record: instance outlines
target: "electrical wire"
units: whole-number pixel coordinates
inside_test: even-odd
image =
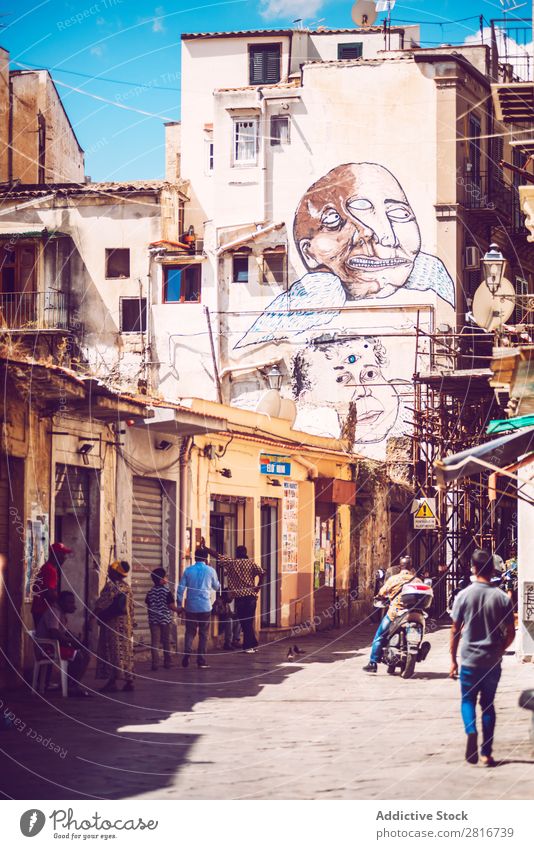
[[[97,76],[76,71],[68,70],[52,66],[48,67],[42,63],[37,64],[28,62],[22,63],[12,60],[12,64],[22,68],[41,70],[46,70],[51,74],[52,71],[77,76],[97,82],[106,82],[123,85],[127,85],[133,88],[144,88],[150,90],[155,90],[179,92],[179,88],[168,87],[130,81],[121,80],[110,78],[103,76]]]

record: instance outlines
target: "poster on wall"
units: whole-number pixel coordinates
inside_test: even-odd
[[[523,586],[523,621],[528,622],[534,622],[534,583],[530,582],[525,582]]]
[[[48,554],[49,538],[48,514],[32,511],[31,519],[27,520],[26,530],[25,551],[26,565],[25,594],[25,601],[31,601],[32,586],[40,568],[44,563]]]
[[[282,573],[295,573],[298,569],[298,483],[285,481],[283,487],[282,526]]]

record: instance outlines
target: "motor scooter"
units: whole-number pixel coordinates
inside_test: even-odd
[[[393,621],[387,633],[386,642],[382,650],[380,662],[386,664],[388,674],[395,674],[396,668],[400,668],[402,678],[411,678],[415,671],[416,663],[425,660],[430,650],[430,643],[424,640],[426,628],[427,610],[432,604],[433,595],[432,588],[415,580],[404,585],[401,591],[401,610]],[[374,607],[381,608],[389,607],[389,601],[379,598],[374,601]]]

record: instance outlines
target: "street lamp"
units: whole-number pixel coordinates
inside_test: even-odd
[[[482,260],[482,265],[485,282],[491,294],[496,295],[500,287],[503,277],[504,269],[506,261],[497,244],[492,243],[488,251],[484,256]]]
[[[270,389],[280,390],[283,380],[283,376],[277,364],[275,362],[271,367],[266,373],[266,377]]]

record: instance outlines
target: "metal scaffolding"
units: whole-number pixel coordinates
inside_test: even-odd
[[[437,498],[437,526],[435,530],[415,531],[413,549],[416,566],[437,577],[436,587],[437,607],[440,614],[447,608],[447,598],[469,566],[470,554],[476,547],[495,550],[495,523],[488,497],[487,474],[451,484],[444,490],[437,490],[433,467],[437,460],[479,444],[487,439],[485,435],[489,420],[503,416],[489,383],[491,372],[489,368],[454,369],[450,367],[457,359],[456,353],[466,341],[465,331],[460,334],[439,335],[427,338],[423,360],[430,365],[429,370],[414,373],[414,408],[413,455],[415,490],[420,497]],[[416,369],[423,358],[416,357]]]

